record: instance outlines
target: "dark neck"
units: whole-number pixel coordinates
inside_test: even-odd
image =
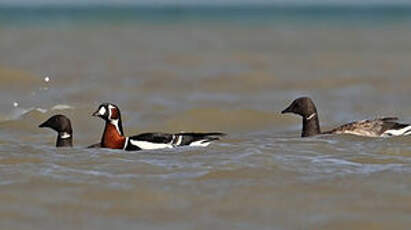
[[[72,147],[73,145],[72,134],[70,137],[66,138],[64,138],[64,139],[59,136],[61,135],[58,135],[56,143],[56,147]]]
[[[311,119],[307,119],[306,117],[303,118],[303,122],[302,137],[306,137],[313,136],[320,134],[321,134],[319,122],[318,115],[317,113],[314,117],[311,117]]]

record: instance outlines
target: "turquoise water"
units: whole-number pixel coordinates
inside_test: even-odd
[[[114,24],[133,23],[171,24],[178,23],[216,23],[220,24],[231,23],[259,26],[257,25],[282,25],[286,24],[297,25],[331,25],[336,24],[350,26],[363,26],[387,24],[407,23],[411,23],[411,6],[390,5],[369,7],[365,6],[330,6],[321,5],[317,6],[232,6],[222,7],[204,6],[200,7],[192,6],[175,6],[153,7],[148,6],[112,7],[98,6],[86,7],[88,6],[78,7],[0,7],[0,26],[19,26],[48,25],[76,25],[80,23]]]

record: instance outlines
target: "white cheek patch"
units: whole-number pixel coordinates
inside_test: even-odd
[[[106,110],[104,106],[100,107],[100,108],[98,112],[99,115],[104,116],[104,115],[106,112]]]
[[[143,141],[140,141],[130,140],[130,144],[131,144],[138,147],[139,148],[145,150],[163,149],[166,148],[172,148],[174,147],[170,144],[160,143],[155,143]]]

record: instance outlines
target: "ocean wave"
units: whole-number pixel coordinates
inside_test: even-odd
[[[0,122],[17,120],[25,116],[30,116],[30,114],[34,114],[38,113],[43,114],[47,113],[51,111],[66,110],[74,109],[74,107],[69,105],[63,104],[58,104],[49,108],[35,107],[31,107],[27,108],[19,107],[14,108],[11,112],[5,115],[0,115]]]

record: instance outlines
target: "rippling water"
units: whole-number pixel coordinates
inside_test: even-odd
[[[350,15],[311,17],[303,12],[282,16],[279,23],[264,23],[258,14],[242,12],[245,18],[254,22],[242,24],[235,15],[225,20],[220,11],[218,20],[207,20],[206,14],[198,18],[184,17],[170,23],[169,16],[150,24],[149,19],[129,16],[115,20],[116,14],[107,20],[82,23],[93,18],[93,11],[85,18],[60,17],[42,12],[27,17],[11,13],[11,17],[1,18],[0,37],[0,156],[0,228],[8,229],[252,229],[408,229],[411,223],[411,143],[409,137],[385,139],[348,136],[328,136],[300,139],[301,121],[295,116],[278,114],[295,98],[302,95],[312,96],[317,105],[323,130],[353,120],[385,116],[399,116],[403,122],[411,122],[410,93],[411,33],[405,12],[400,15],[368,12],[366,21],[343,23]],[[184,148],[173,150],[130,152],[83,148],[100,140],[103,122],[90,115],[102,101],[118,104],[122,112],[125,132],[129,135],[147,131],[223,131],[230,135],[206,148]],[[71,149],[54,148],[55,132],[36,128],[43,120],[56,113],[66,114],[73,122],[75,147]],[[326,23],[316,23],[330,18],[334,19]],[[272,22],[279,18],[269,17]]]

